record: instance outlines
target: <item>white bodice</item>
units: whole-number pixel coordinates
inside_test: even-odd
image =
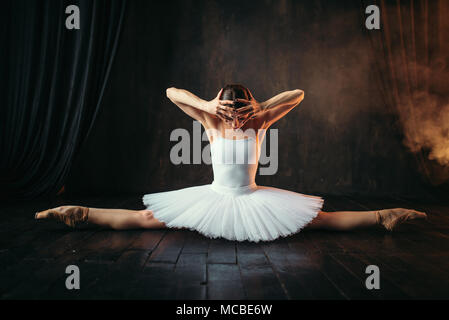
[[[239,189],[256,188],[255,179],[257,171],[261,147],[264,135],[259,135],[255,138],[251,137],[246,139],[235,140],[227,139],[220,137],[214,137],[214,141],[211,144],[211,155],[214,177],[214,181],[212,185],[221,190],[219,191],[226,191],[226,189],[233,189],[229,191],[239,191]]]

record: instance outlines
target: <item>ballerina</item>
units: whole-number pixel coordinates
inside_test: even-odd
[[[206,101],[185,90],[173,88],[167,89],[167,97],[188,115],[202,124],[205,129],[211,145],[211,154],[214,177],[212,184],[191,187],[178,190],[144,195],[142,200],[147,209],[139,210],[91,208],[79,206],[63,206],[36,213],[35,219],[55,219],[73,228],[87,223],[118,230],[141,228],[148,229],[167,228],[185,228],[197,231],[210,238],[221,238],[240,241],[268,241],[294,234],[305,228],[314,229],[348,230],[379,225],[391,231],[400,223],[408,220],[426,218],[426,214],[415,210],[398,208],[369,211],[348,211],[322,212],[323,198],[276,188],[257,185],[255,181],[261,145],[267,129],[298,105],[304,99],[304,92],[298,89],[281,93],[260,104],[246,87],[239,85],[226,85],[212,101]]]

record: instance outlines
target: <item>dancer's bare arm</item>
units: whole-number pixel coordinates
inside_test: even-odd
[[[304,97],[304,91],[297,89],[296,90],[286,91],[275,96],[264,102],[259,103],[252,95],[250,100],[240,99],[236,99],[236,101],[247,104],[246,106],[238,110],[242,115],[246,115],[257,120],[262,128],[267,128],[284,116],[301,102]]]
[[[224,100],[218,100],[221,93],[221,89],[218,94],[213,100],[207,101],[200,98],[195,95],[187,90],[174,88],[173,87],[167,89],[166,93],[168,98],[182,110],[187,114],[196,120],[204,123],[207,117],[216,117],[220,118],[225,117],[225,113],[230,111],[226,105],[232,104],[235,102]]]
[[[279,94],[275,96],[264,102],[260,103],[260,110],[261,108],[260,116],[265,123],[269,126],[277,121],[283,117],[294,108],[303,100],[304,96],[304,91],[297,89],[295,90],[287,91]]]

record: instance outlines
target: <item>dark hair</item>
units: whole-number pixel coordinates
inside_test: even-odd
[[[242,99],[251,100],[251,94],[249,90],[245,87],[243,85],[237,84],[227,84],[223,89],[223,90],[219,98],[219,100],[230,100],[234,101],[237,99]],[[245,106],[245,104],[240,102],[235,102],[233,106],[231,107],[237,108],[235,109]]]

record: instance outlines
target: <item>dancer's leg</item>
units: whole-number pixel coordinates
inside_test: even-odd
[[[155,218],[151,210],[138,210],[116,209],[111,209],[89,208],[89,217],[88,222],[96,225],[108,227],[118,230],[143,228],[144,229],[149,229],[164,228],[166,225]]]
[[[413,210],[398,208],[388,209],[372,211],[349,211],[327,212],[320,212],[318,216],[306,227],[312,229],[320,229],[339,230],[343,231],[350,230],[378,225],[384,226],[387,230],[392,230],[397,225],[408,220],[418,219],[422,219],[427,217],[425,213]]]
[[[164,228],[165,224],[154,218],[152,211],[148,210],[109,209],[95,208],[89,208],[77,206],[63,206],[46,210],[36,214],[36,219],[53,219],[58,220],[72,227],[85,222],[92,224],[117,230],[134,229],[142,228],[147,229]]]

